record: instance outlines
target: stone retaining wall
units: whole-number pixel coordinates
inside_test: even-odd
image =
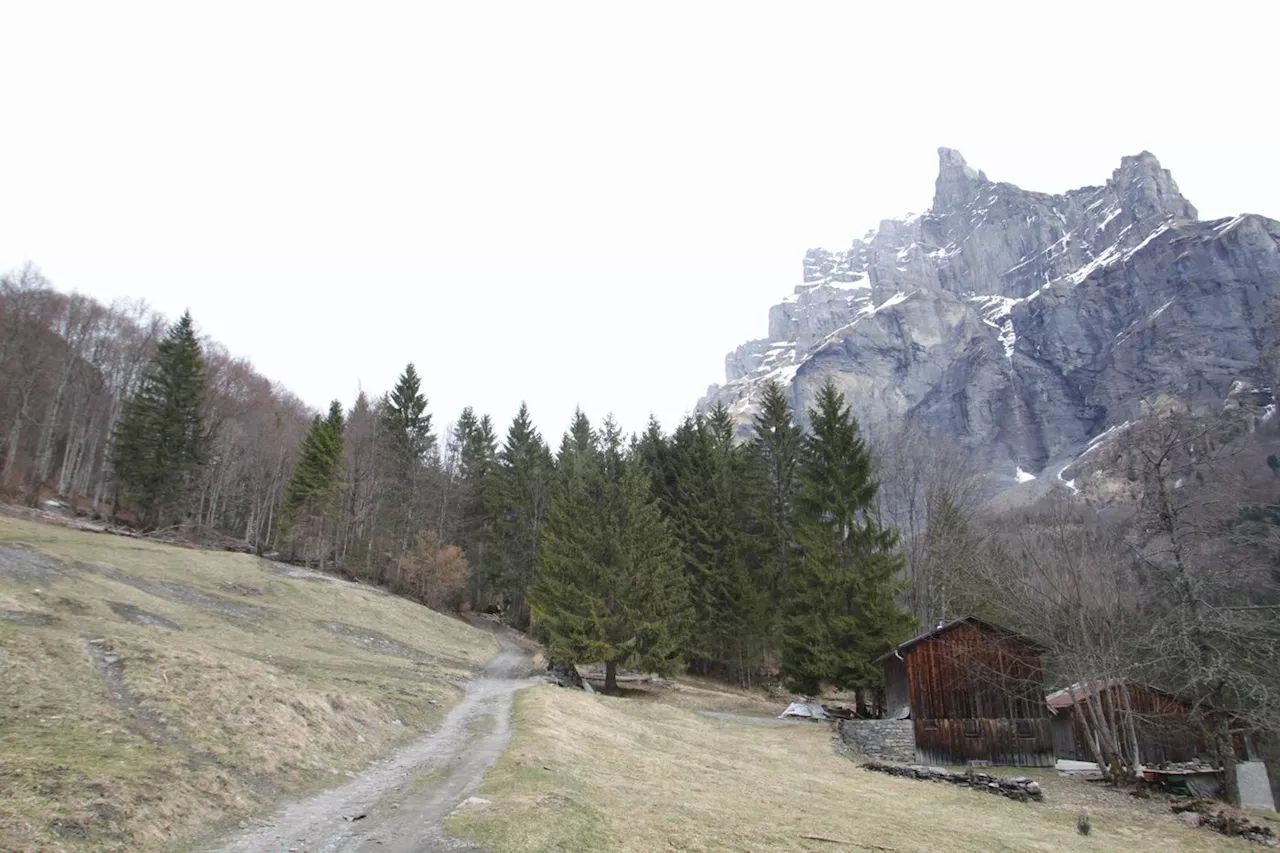
[[[865,769],[887,773],[892,775],[938,782],[944,782],[983,791],[1023,802],[1042,801],[1043,795],[1039,783],[1028,777],[1003,777],[976,771],[971,768],[963,773],[952,773],[942,768],[913,765],[892,764],[873,760],[859,765]]]
[[[855,719],[839,721],[839,730],[842,741],[858,753],[887,761],[912,762],[916,761],[916,747],[912,720],[873,720]]]

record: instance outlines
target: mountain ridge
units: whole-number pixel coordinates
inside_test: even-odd
[[[1106,183],[1050,195],[991,180],[954,149],[941,148],[933,204],[925,213],[885,221],[843,250],[811,249],[804,255],[802,282],[769,311],[768,337],[747,342],[726,356],[726,383],[709,388],[697,410],[724,403],[745,432],[763,383],[773,378],[787,387],[793,407],[802,414],[827,376],[835,380],[864,424],[905,419],[957,439],[1009,486],[1070,460],[1106,429],[1134,417],[1138,397],[1169,391],[1193,405],[1222,405],[1236,381],[1259,390],[1264,408],[1272,393],[1260,361],[1268,306],[1280,290],[1280,223],[1252,213],[1204,222],[1153,153],[1124,156]]]

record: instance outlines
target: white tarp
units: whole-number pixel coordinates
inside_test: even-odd
[[[827,714],[819,703],[791,703],[787,708],[780,716],[780,718],[795,717],[818,719],[827,719]]]

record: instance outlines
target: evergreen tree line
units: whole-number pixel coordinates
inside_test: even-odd
[[[741,440],[724,408],[688,418],[667,435],[654,420],[641,435],[625,437],[610,419],[594,427],[580,411],[554,453],[523,405],[501,436],[490,418],[466,408],[449,428],[437,432],[418,370],[408,364],[389,393],[314,413],[199,336],[187,314],[168,327],[140,306],[104,307],[83,297],[58,294],[30,267],[0,280],[0,321],[11,332],[0,349],[0,375],[9,378],[0,413],[10,428],[1,475],[6,491],[36,504],[54,495],[86,512],[110,515],[150,531],[175,529],[384,584],[433,605],[501,608],[510,623],[535,630],[563,659],[661,671],[683,667],[745,683],[779,669],[797,689],[815,693],[820,684],[874,690],[879,679],[869,660],[909,633],[914,623],[895,605],[902,567],[893,531],[881,524],[872,458],[845,401],[832,386],[823,390],[802,434],[780,387],[770,387],[748,438]]]
[[[809,414],[810,432],[801,432],[780,385],[767,385],[748,440],[737,440],[732,418],[724,406],[684,420],[668,437],[655,420],[626,446],[611,420],[595,432],[580,411],[557,454],[540,556],[528,593],[535,628],[555,655],[569,662],[604,660],[608,690],[618,666],[658,672],[687,665],[695,671],[748,684],[763,672],[780,671],[790,688],[813,696],[825,685],[876,694],[883,682],[871,660],[911,634],[915,621],[898,606],[903,567],[894,532],[881,526],[875,508],[877,488],[870,454],[844,397],[828,382]]]

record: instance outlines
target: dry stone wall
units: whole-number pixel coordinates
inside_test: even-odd
[[[936,782],[943,782],[983,791],[1023,802],[1041,801],[1044,797],[1039,783],[1027,776],[1004,777],[977,771],[971,768],[961,773],[952,773],[942,768],[919,765],[892,764],[873,760],[859,765],[865,769],[897,776]]]
[[[869,720],[855,719],[840,721],[839,728],[841,739],[854,751],[867,756],[888,761],[911,762],[916,761],[916,747],[912,720]]]

